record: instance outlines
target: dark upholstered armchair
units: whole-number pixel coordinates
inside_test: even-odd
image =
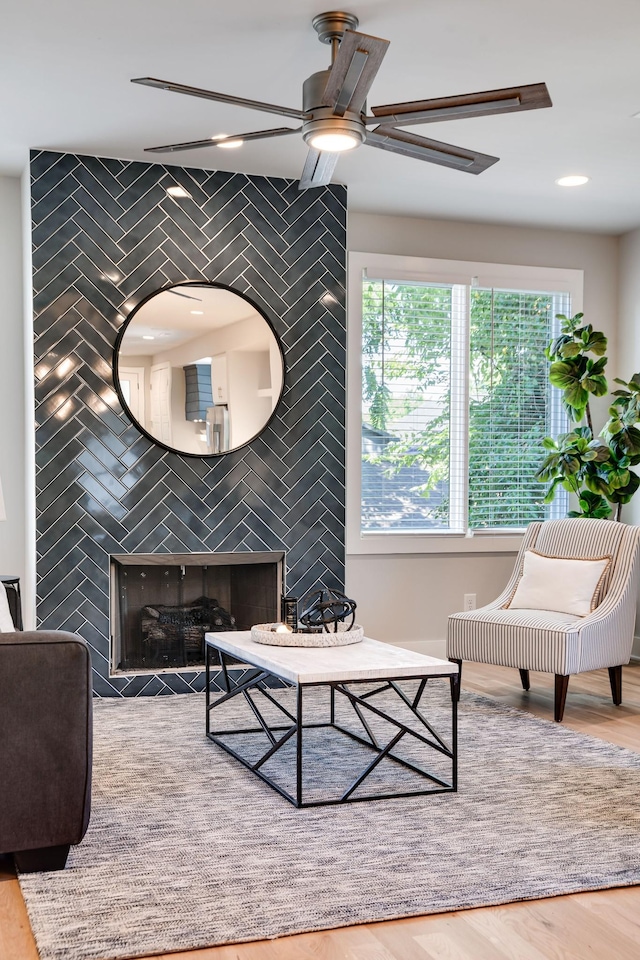
[[[90,655],[86,644],[78,635],[60,631],[0,632],[0,853],[12,854],[20,872],[62,869],[65,865],[70,845],[79,843],[87,829],[90,811],[92,750],[92,693]]]

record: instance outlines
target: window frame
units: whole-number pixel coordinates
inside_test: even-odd
[[[584,272],[579,269],[428,258],[357,252],[348,254],[346,480],[346,554],[375,555],[402,554],[500,553],[517,551],[523,531],[500,531],[480,530],[463,532],[442,530],[427,533],[361,532],[362,336],[362,281],[366,274],[376,279],[454,284],[505,289],[539,290],[570,294],[572,315],[582,310]],[[465,353],[468,357],[468,327]]]

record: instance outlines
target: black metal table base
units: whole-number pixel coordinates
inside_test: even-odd
[[[457,791],[457,696],[458,676],[427,675],[410,679],[418,682],[417,690],[408,695],[398,678],[386,678],[378,683],[367,680],[292,685],[275,674],[247,663],[251,670],[237,681],[228,669],[229,662],[238,663],[238,656],[230,657],[207,641],[206,648],[206,735],[296,807],[320,806],[376,799],[386,799]],[[303,731],[332,729],[375,754],[341,795],[328,799],[306,799],[303,795]],[[451,722],[449,743],[439,734],[425,716],[421,706],[427,680],[449,679],[451,690]],[[356,793],[385,758],[428,782],[424,789],[395,789],[384,792]],[[221,730],[213,729],[212,719],[215,710],[237,697],[243,698],[257,722],[257,726]],[[291,793],[265,772],[262,767],[295,737],[295,792]],[[303,722],[303,694],[317,687],[330,688],[329,717],[327,722]],[[403,741],[421,747],[428,757],[431,750],[448,761],[450,773],[445,776],[394,752]],[[416,722],[411,728],[372,701],[381,694],[390,692],[407,708]],[[268,744],[258,758],[250,759],[230,744],[228,740],[250,734],[263,734]],[[338,698],[349,704],[361,730],[359,735],[337,721],[336,705]],[[295,708],[289,709],[277,699],[273,685],[274,678],[295,692]],[[374,730],[376,718],[392,728],[392,736],[384,742],[380,733]],[[212,670],[221,672],[224,694],[211,686]],[[264,714],[268,704],[277,711],[278,721],[268,720]],[[353,691],[364,686],[368,688],[362,694]]]

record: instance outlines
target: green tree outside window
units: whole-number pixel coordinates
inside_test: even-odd
[[[447,528],[450,519],[451,497],[452,326],[454,286],[366,280],[363,289],[363,529],[409,531],[420,525],[427,529]],[[468,521],[471,528],[523,527],[549,513],[537,478],[542,440],[550,432],[548,366],[545,351],[552,330],[554,294],[470,288],[469,318],[468,421]],[[411,429],[412,417],[423,420],[419,428]]]

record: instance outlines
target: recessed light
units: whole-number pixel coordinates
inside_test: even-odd
[[[191,198],[191,195],[182,187],[178,185],[173,185],[166,188],[166,193],[170,196],[176,198]]]
[[[144,340],[154,340],[155,338],[154,336],[150,335],[143,335],[142,338]]]
[[[204,311],[200,310],[192,310],[189,312],[193,315],[203,315],[204,313]]]
[[[573,187],[583,185],[589,182],[590,178],[583,175],[571,175],[557,178],[555,182],[558,186]]]

